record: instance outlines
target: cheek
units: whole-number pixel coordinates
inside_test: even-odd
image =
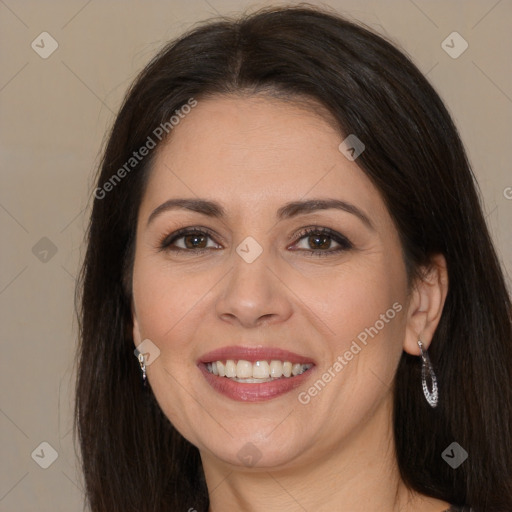
[[[352,412],[354,418],[361,418],[385,396],[393,380],[403,347],[405,328],[405,303],[407,294],[405,270],[396,259],[392,264],[386,257],[376,258],[369,264],[352,265],[333,273],[330,278],[322,280],[322,284],[311,288],[311,280],[304,282],[304,295],[309,288],[311,304],[323,324],[329,328],[324,340],[325,350],[320,377],[332,381],[314,406],[326,416],[333,415],[332,429],[339,419],[338,413],[328,411],[328,407],[337,407],[342,404]],[[306,392],[312,395],[317,391],[310,388]],[[340,411],[341,417],[347,412]]]
[[[191,275],[170,270],[167,264],[143,257],[135,264],[133,276],[133,291],[141,340],[149,339],[161,350],[155,363],[147,368],[147,376],[156,399],[165,414],[175,427],[192,443],[198,443],[190,426],[197,422],[197,413],[193,405],[201,402],[200,397],[194,396],[190,382],[191,378],[198,379],[195,366],[195,356],[191,358],[191,342],[194,330],[201,323],[200,303],[205,293],[213,284],[205,285],[205,276]]]
[[[171,269],[166,262],[155,258],[147,258],[141,257],[135,265],[133,279],[133,291],[141,337],[150,338],[157,344],[162,343],[171,338],[178,344],[173,348],[179,349],[180,332],[185,326],[190,323],[198,304],[209,287],[202,275],[185,273]]]
[[[333,269],[324,275],[309,276],[294,283],[294,288],[301,297],[307,297],[307,305],[313,309],[318,319],[318,323],[324,325],[324,331],[329,339],[333,340],[331,348],[336,350],[337,354],[348,346],[361,334],[360,339],[364,342],[365,338],[372,339],[378,335],[382,337],[389,336],[399,342],[398,334],[403,328],[403,315],[399,312],[404,310],[404,303],[406,296],[406,280],[405,271],[397,261],[390,262],[385,258],[376,258],[363,264],[352,264]]]

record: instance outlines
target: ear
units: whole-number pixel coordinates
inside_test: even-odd
[[[142,341],[142,337],[140,331],[139,325],[136,312],[135,309],[135,305],[133,300],[132,298],[131,307],[132,316],[133,330],[133,340],[136,348]]]
[[[439,254],[433,257],[428,267],[422,267],[420,277],[416,279],[413,285],[407,311],[407,318],[406,331],[403,350],[412,355],[421,355],[418,343],[419,338],[427,349],[430,344],[441,317],[448,289],[448,275],[446,261],[443,255]]]

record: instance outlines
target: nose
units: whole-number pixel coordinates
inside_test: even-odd
[[[248,328],[284,322],[292,315],[292,304],[290,300],[290,291],[279,276],[279,272],[275,267],[266,251],[264,251],[255,261],[248,263],[235,252],[233,254],[233,267],[223,282],[224,286],[221,290],[216,306],[217,315],[224,321]]]

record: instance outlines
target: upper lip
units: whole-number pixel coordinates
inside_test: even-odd
[[[265,361],[274,360],[287,361],[301,364],[314,363],[312,358],[300,355],[290,351],[278,348],[259,346],[225,346],[209,352],[203,355],[198,359],[198,363],[207,363],[216,361],[233,360],[246,360],[252,362],[267,360]]]

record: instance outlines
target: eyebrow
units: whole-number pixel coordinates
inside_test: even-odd
[[[358,218],[368,227],[373,230],[375,229],[368,216],[360,209],[354,205],[345,201],[334,199],[312,199],[310,200],[289,202],[277,210],[276,216],[278,220],[285,220],[303,214],[311,213],[322,210],[335,209],[341,210],[354,215]],[[153,210],[148,219],[147,226],[158,216],[164,212],[177,209],[185,209],[215,218],[226,218],[226,211],[219,203],[204,199],[182,198],[178,198],[168,200]]]

